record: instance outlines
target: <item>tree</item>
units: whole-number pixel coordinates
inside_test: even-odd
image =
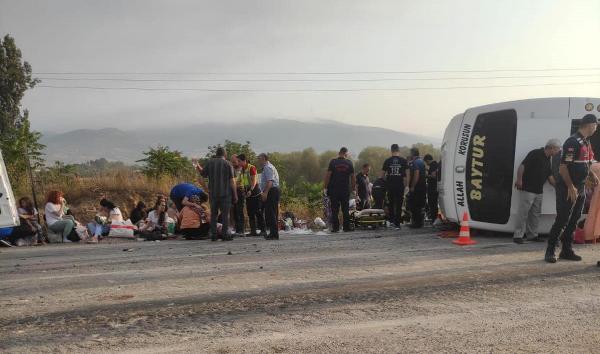
[[[223,145],[220,144],[211,146],[208,147],[209,151],[206,155],[206,158],[210,158],[214,156],[218,147],[224,147],[226,151],[228,156],[235,154],[237,155],[242,154],[246,155],[247,161],[254,162],[256,161],[257,155],[251,147],[251,143],[247,140],[244,144],[227,140],[226,139]]]
[[[191,162],[187,158],[183,156],[181,152],[176,150],[171,151],[168,146],[162,146],[160,145],[142,153],[147,157],[136,162],[144,162],[143,172],[149,177],[158,179],[165,176],[178,177],[188,176],[194,174]]]
[[[6,35],[0,42],[0,148],[3,153],[9,174],[9,178],[13,181],[22,181],[26,175],[28,162],[31,162],[36,167],[43,164],[42,151],[44,146],[38,142],[42,134],[30,130],[29,112],[21,109],[21,100],[27,90],[33,87],[40,81],[32,77],[32,69],[29,63],[22,60],[21,52],[12,37]]]
[[[359,170],[363,164],[367,163],[371,166],[371,170],[377,175],[381,169],[386,158],[388,158],[391,154],[389,149],[381,147],[374,146],[370,146],[365,148],[359,153],[358,157],[358,161],[356,165],[355,164],[355,169]]]

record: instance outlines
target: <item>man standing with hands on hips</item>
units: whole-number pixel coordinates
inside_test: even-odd
[[[572,248],[573,233],[583,210],[585,199],[585,182],[588,177],[592,179],[594,184],[598,186],[598,177],[591,172],[590,165],[595,162],[594,155],[589,139],[595,132],[597,128],[597,117],[592,114],[587,114],[581,120],[578,131],[566,140],[563,147],[559,170],[560,177],[556,185],[556,194],[557,214],[556,219],[551,229],[544,260],[549,263],[556,263],[555,251],[560,236],[562,233],[562,249],[559,255],[560,259],[575,261],[580,261],[581,257],[575,254]]]

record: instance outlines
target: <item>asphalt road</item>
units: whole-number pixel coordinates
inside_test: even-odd
[[[279,242],[255,238],[236,239],[232,242],[186,241],[147,242],[89,245],[68,244],[39,247],[0,249],[0,352],[14,353],[57,352],[206,353],[391,352],[597,352],[600,341],[600,268],[595,267],[600,254],[596,245],[578,246],[576,250],[585,258],[583,262],[560,261],[552,266],[543,262],[543,244],[515,245],[506,237],[478,237],[476,246],[460,247],[438,237],[431,228],[420,231],[374,231],[331,235],[286,235]]]

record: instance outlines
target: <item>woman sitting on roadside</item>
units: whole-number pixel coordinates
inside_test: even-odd
[[[15,239],[14,243],[18,246],[43,244],[42,226],[37,222],[38,211],[33,205],[31,199],[27,197],[22,197],[18,203],[18,213],[20,221],[20,226],[16,227],[13,233]]]
[[[100,237],[108,235],[110,230],[110,226],[113,221],[120,222],[124,221],[122,214],[119,208],[112,202],[106,199],[102,199],[100,202],[100,211],[96,217],[95,221],[88,224],[88,229],[93,236],[89,242],[97,242]]]
[[[130,213],[130,219],[133,225],[139,226],[139,223],[144,221],[147,217],[146,206],[144,202],[140,201],[136,204],[136,206]]]
[[[198,239],[207,238],[210,227],[210,215],[208,209],[205,204],[207,200],[196,195],[194,195],[190,198],[190,202],[201,207],[193,207],[188,205],[184,206],[180,213],[180,233],[187,239]]]
[[[48,195],[47,202],[45,206],[45,217],[48,228],[52,231],[56,233],[62,234],[63,242],[71,242],[68,237],[73,231],[76,225],[76,223],[72,216],[65,215],[65,208],[66,202],[61,191],[51,191]]]
[[[159,201],[154,207],[152,211],[148,215],[146,222],[140,229],[140,233],[154,233],[167,234],[168,230],[168,221],[167,208],[166,203]]]

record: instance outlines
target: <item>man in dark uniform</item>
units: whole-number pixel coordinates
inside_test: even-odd
[[[331,160],[325,177],[324,184],[326,187],[325,193],[329,196],[331,201],[332,223],[332,232],[339,232],[339,222],[338,215],[341,207],[343,218],[343,230],[346,232],[351,231],[350,224],[349,206],[350,192],[349,185],[352,184],[352,189],[359,200],[356,190],[356,179],[352,162],[347,158],[348,148],[342,147],[337,158]]]
[[[560,259],[580,261],[581,257],[575,254],[572,248],[573,234],[577,223],[581,215],[585,200],[585,182],[588,176],[592,177],[595,184],[599,183],[597,176],[591,174],[590,166],[594,161],[594,155],[589,140],[596,130],[597,126],[597,118],[592,114],[588,114],[582,118],[578,131],[566,140],[563,146],[559,170],[560,176],[556,186],[557,217],[551,229],[544,260],[549,263],[556,263],[555,250],[562,233],[562,249],[559,255]]]
[[[400,156],[400,149],[397,143],[390,146],[392,156],[385,160],[382,168],[381,177],[385,178],[387,191],[389,215],[389,221],[394,224],[397,229],[399,229],[401,224],[402,207],[404,201],[405,189],[407,186],[408,171],[409,172],[407,160]]]
[[[424,224],[424,220],[423,209],[426,203],[426,195],[427,191],[426,182],[426,169],[424,161],[420,158],[419,150],[416,148],[411,148],[410,155],[411,153],[410,170],[410,189],[408,199],[410,207],[411,217],[411,221],[410,228],[421,228]]]
[[[369,177],[370,168],[369,164],[365,163],[362,167],[362,171],[357,174],[356,178],[358,197],[360,201],[356,203],[357,207],[357,210],[370,209],[371,205],[371,189]]]
[[[427,198],[428,212],[429,218],[432,222],[436,220],[438,213],[438,198],[439,194],[437,189],[438,177],[437,179],[439,165],[433,158],[431,154],[426,154],[423,159],[428,168],[427,169]]]

